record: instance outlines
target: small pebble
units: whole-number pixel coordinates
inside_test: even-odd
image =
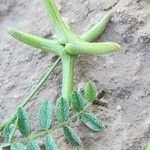
[[[116,144],[111,146],[111,150],[121,150],[121,145]]]
[[[116,108],[117,111],[121,111],[122,109],[122,108],[119,104]]]

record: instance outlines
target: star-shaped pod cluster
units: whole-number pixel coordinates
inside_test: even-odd
[[[78,55],[97,55],[115,51],[119,50],[120,46],[118,43],[112,42],[108,42],[92,43],[92,41],[96,40],[101,34],[105,29],[111,17],[111,14],[107,14],[96,24],[88,31],[82,35],[80,36],[71,31],[69,27],[66,25],[61,17],[58,9],[53,0],[44,0],[45,3],[48,11],[48,13],[52,23],[55,30],[57,39],[56,40],[52,40],[46,39],[32,35],[13,28],[9,28],[8,31],[12,36],[20,41],[25,43],[33,47],[47,51],[48,53],[52,53],[60,56],[62,61],[63,69],[62,93],[62,96],[68,99],[69,99],[74,87],[74,70],[75,60]]]

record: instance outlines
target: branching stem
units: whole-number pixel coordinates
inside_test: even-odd
[[[25,107],[27,104],[31,99],[37,92],[41,86],[45,83],[48,78],[54,71],[59,64],[61,59],[59,57],[54,64],[52,65],[54,66],[50,66],[50,67],[46,73],[41,80],[38,81],[36,85],[34,85],[32,89],[30,91],[28,95],[23,102],[19,107]],[[3,130],[5,126],[11,122],[14,118],[17,112],[13,113],[5,122],[4,121],[0,127],[0,132]]]

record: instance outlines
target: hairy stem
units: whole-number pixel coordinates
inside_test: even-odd
[[[63,69],[63,73],[62,86],[62,97],[66,98],[69,102],[70,101],[72,92],[73,92],[74,84],[74,68],[76,56],[75,55],[71,55],[68,53],[64,51],[64,52],[61,56]]]
[[[27,104],[31,99],[37,92],[39,88],[43,85],[48,78],[54,71],[54,70],[58,65],[60,62],[60,58],[58,58],[54,64],[52,65],[54,66],[51,66],[41,80],[40,79],[34,87],[33,85],[33,87],[29,93],[28,95],[23,102],[19,107],[25,107]],[[4,128],[5,126],[11,122],[14,118],[17,112],[14,113],[6,120],[1,124],[0,129],[0,133]]]

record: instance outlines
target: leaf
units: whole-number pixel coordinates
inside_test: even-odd
[[[90,81],[86,84],[84,91],[85,98],[90,102],[94,102],[92,101],[96,100],[96,88],[94,83]]]
[[[44,129],[49,129],[51,125],[52,121],[52,104],[50,100],[45,100],[47,101],[44,101],[40,107],[39,112],[39,119],[40,127]]]
[[[11,148],[9,149],[14,150],[26,150],[26,146],[21,143],[13,143],[15,144],[11,144]]]
[[[63,130],[64,133],[68,141],[74,145],[79,145],[77,146],[81,145],[81,141],[77,134],[75,132],[71,127],[67,126],[68,127],[64,127]]]
[[[11,142],[12,139],[17,127],[18,119],[16,116],[15,119],[14,119],[7,125],[6,126],[4,129],[3,134],[5,142]]]
[[[150,141],[147,146],[146,150],[150,150]]]
[[[31,133],[31,125],[28,114],[26,112],[24,109],[25,108],[19,108],[18,111],[17,116],[18,114],[18,123],[19,131],[20,131],[22,135],[27,136],[29,136]]]
[[[28,142],[27,146],[27,150],[40,150],[40,148],[38,144],[35,140],[31,140],[33,141]]]
[[[83,98],[80,92],[76,91],[75,90],[72,94],[72,104],[75,111],[79,112],[83,111],[84,106],[83,102]]]
[[[55,142],[51,136],[49,134],[46,138],[45,143],[45,149],[48,150],[58,150],[58,148]]]
[[[57,100],[56,109],[56,117],[57,119],[60,123],[68,120],[69,116],[69,106],[68,102],[65,98],[61,97]]]
[[[103,128],[103,126],[102,121],[98,120],[97,117],[90,113],[86,112],[82,114],[81,117],[82,122],[88,127],[92,130],[97,132],[102,130]]]

